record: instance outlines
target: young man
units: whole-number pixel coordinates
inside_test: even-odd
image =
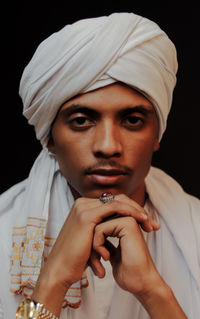
[[[4,318],[13,318],[17,309],[17,318],[86,318],[133,318],[142,319],[151,318],[198,319],[200,314],[199,242],[200,206],[199,200],[185,193],[177,183],[163,172],[151,166],[152,155],[159,147],[159,142],[165,129],[176,79],[177,64],[175,48],[164,32],[153,22],[134,14],[122,13],[94,19],[83,20],[65,28],[50,37],[41,44],[23,74],[20,89],[24,105],[24,114],[35,128],[36,134],[43,146],[43,150],[36,161],[27,180],[15,186],[2,195],[0,202],[1,208],[1,285],[0,302]],[[23,296],[32,298],[22,302]]]

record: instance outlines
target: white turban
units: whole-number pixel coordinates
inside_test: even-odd
[[[47,143],[51,125],[59,109],[64,102],[78,94],[90,91],[118,81],[123,82],[136,89],[149,99],[154,106],[159,120],[159,138],[161,138],[166,127],[167,117],[171,106],[173,90],[176,83],[177,60],[175,47],[166,34],[161,30],[157,24],[147,19],[132,13],[115,13],[108,16],[97,18],[81,20],[71,25],[66,26],[43,41],[37,49],[32,59],[25,69],[20,84],[20,93],[24,106],[23,114],[35,128],[37,137],[45,147]]]

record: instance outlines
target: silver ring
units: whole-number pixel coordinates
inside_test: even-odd
[[[106,192],[102,193],[102,194],[99,198],[100,201],[105,204],[105,203],[112,202],[114,199],[114,195],[110,192]]]

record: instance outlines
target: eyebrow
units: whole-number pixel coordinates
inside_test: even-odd
[[[68,107],[62,110],[61,110],[59,115],[63,117],[67,117],[71,115],[71,114],[78,113],[78,112],[86,114],[90,116],[96,117],[100,117],[101,113],[101,112],[97,110],[87,106],[77,104],[73,104]],[[127,107],[124,109],[122,109],[117,112],[119,117],[124,117],[136,112],[141,113],[146,116],[147,116],[154,113],[155,112],[153,108],[150,108],[146,106],[142,105],[138,105],[134,106]]]
[[[68,107],[62,110],[61,110],[59,115],[66,117],[70,116],[71,114],[78,113],[84,113],[91,116],[96,116],[100,115],[100,112],[94,109],[87,106],[85,106],[77,104],[73,104]]]
[[[147,116],[151,114],[154,114],[154,110],[153,108],[149,108],[143,105],[139,105],[135,106],[131,107],[131,106],[121,110],[118,112],[119,116],[124,117],[129,115],[133,113],[141,113],[145,116]]]

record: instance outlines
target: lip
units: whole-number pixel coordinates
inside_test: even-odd
[[[113,185],[121,181],[127,174],[126,172],[118,169],[97,169],[92,171],[88,174],[88,177],[93,183],[101,185]]]

